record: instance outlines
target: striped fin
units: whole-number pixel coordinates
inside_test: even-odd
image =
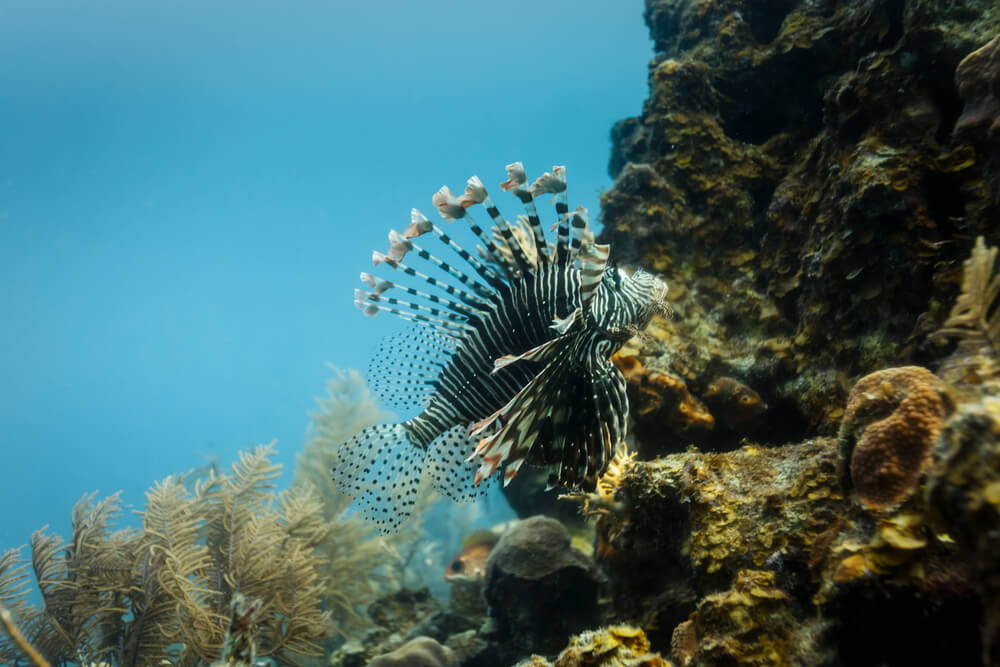
[[[564,337],[557,346],[544,345],[550,363],[500,409],[473,427],[472,436],[481,438],[474,454],[483,457],[476,475],[476,482],[486,479],[503,464],[505,485],[511,481],[530,454],[558,467],[557,477],[560,484],[568,486],[593,485],[613,449],[626,435],[615,409],[624,399],[624,382],[617,382],[621,374],[608,359],[597,359],[590,369],[574,362],[572,345]],[[537,442],[539,454],[532,454]],[[496,429],[495,433],[487,435],[490,429]]]
[[[361,289],[355,289],[355,302],[367,302],[384,303],[394,306],[401,306],[405,309],[426,313],[433,317],[446,321],[456,323],[461,323],[467,321],[467,317],[464,315],[417,303],[373,293],[366,292]]]
[[[580,206],[575,209],[574,213],[571,217],[570,223],[572,234],[570,241],[570,258],[575,259],[578,255],[587,232],[588,218],[588,213],[585,207]]]
[[[446,245],[454,252],[476,270],[475,271],[494,287],[498,277],[492,269],[475,258],[457,243],[448,234],[428,220],[418,209],[414,208],[411,211],[411,223],[404,231],[402,236],[406,239],[411,239],[427,233],[432,232]],[[474,231],[479,227],[474,225]]]
[[[559,220],[553,226],[556,231],[556,263],[560,266],[564,266],[573,260],[570,251],[570,217],[567,212],[560,213]]]
[[[530,259],[525,247],[515,235],[514,229],[501,214],[499,210],[488,194],[480,179],[472,176],[467,185],[466,191],[461,200],[470,206],[474,203],[482,204],[486,209],[494,224],[493,236],[499,243],[489,249],[493,253],[503,255],[496,260],[502,259],[507,266],[508,271],[515,276],[525,271],[533,270],[536,266],[536,262]],[[528,191],[520,189],[520,185],[526,180],[521,166],[519,176],[500,185],[502,189],[507,190],[506,184],[511,183],[516,189],[515,194]],[[509,176],[514,165],[508,165]]]
[[[373,251],[372,256],[373,265],[377,267],[383,263],[406,274],[420,279],[450,295],[457,296],[466,303],[473,306],[485,306],[486,302],[478,296],[419,271],[378,251]]]
[[[509,233],[497,226],[493,230],[494,237],[498,242],[498,251],[507,265],[507,271],[516,275],[522,275],[525,260],[529,267],[535,268],[539,267],[539,257],[536,244],[525,217],[520,215],[517,223],[508,226]],[[513,249],[516,245],[523,259],[518,263]]]
[[[410,295],[422,298],[436,304],[445,306],[454,312],[466,315],[478,312],[476,309],[464,303],[447,299],[443,297],[403,285],[362,272],[360,278],[372,291],[376,295],[380,295],[389,289],[395,288],[401,290]]]
[[[490,255],[494,255],[497,250],[492,240],[487,237],[483,230],[467,212],[468,208],[477,203],[483,203],[489,199],[481,181],[478,177],[474,176],[467,180],[467,187],[461,197],[456,197],[447,186],[442,186],[432,198],[432,203],[438,210],[443,219],[449,222],[465,218],[473,232],[487,248]]]
[[[389,232],[390,248],[385,255],[397,262],[401,261],[408,252],[413,251],[422,259],[435,265],[439,270],[456,278],[464,285],[470,287],[480,295],[487,295],[491,293],[490,289],[480,283],[473,277],[437,257],[421,247],[411,240],[406,238],[394,230]],[[463,259],[467,259],[474,268],[480,267],[486,268],[462,249],[461,251]]]
[[[581,265],[581,276],[580,283],[582,307],[585,312],[588,310],[590,302],[593,297],[595,291],[602,281],[607,264],[610,251],[610,245],[589,243],[580,253]]]
[[[494,374],[503,368],[518,361],[522,361],[545,362],[557,348],[565,343],[561,337],[549,341],[533,348],[519,355],[505,355],[496,359],[491,374]]]
[[[402,309],[389,305],[378,303],[382,298],[377,295],[370,295],[360,290],[355,290],[355,305],[368,316],[375,317],[379,311],[389,312],[405,320],[420,323],[425,323],[444,333],[456,333],[474,331],[474,328],[463,322],[452,321],[431,315],[426,315],[409,308]],[[385,299],[388,302],[397,300]]]
[[[535,262],[537,266],[543,266],[549,262],[548,247],[537,210],[533,199],[543,193],[551,193],[556,194],[557,208],[558,215],[558,202],[562,202],[565,209],[565,193],[566,187],[565,168],[561,166],[553,166],[553,172],[546,172],[527,188],[523,187],[526,177],[522,163],[517,162],[507,166],[508,180],[504,189],[512,191],[520,200],[525,208],[528,226],[531,231],[537,252]]]

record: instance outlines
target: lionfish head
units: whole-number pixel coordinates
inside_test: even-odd
[[[646,328],[654,316],[668,314],[670,310],[666,297],[668,289],[666,282],[654,275],[641,270],[629,275],[619,268],[609,266],[598,289],[591,312],[595,325],[604,332],[609,339],[623,343],[630,338]]]

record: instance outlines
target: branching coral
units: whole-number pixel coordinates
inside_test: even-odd
[[[309,491],[295,490],[274,494],[273,483],[281,468],[268,460],[275,450],[269,445],[241,455],[230,476],[210,476],[188,491],[177,477],[168,477],[148,491],[139,529],[111,530],[121,511],[117,494],[96,503],[93,495],[86,496],[73,508],[71,541],[38,530],[31,538],[31,565],[41,593],[41,607],[26,605],[27,569],[18,549],[6,552],[0,560],[0,603],[9,606],[29,641],[53,664],[106,662],[121,665],[168,663],[182,665],[209,664],[221,655],[228,626],[230,603],[239,594],[261,601],[256,621],[257,654],[295,664],[296,656],[319,654],[319,643],[331,633],[329,614],[321,610],[320,560],[314,548],[330,533],[322,519],[318,499]],[[0,641],[0,661],[21,665],[17,647]]]

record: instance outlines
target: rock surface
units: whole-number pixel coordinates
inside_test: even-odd
[[[520,521],[504,534],[488,559],[484,593],[489,606],[489,613],[493,626],[492,639],[499,643],[508,643],[520,654],[534,653],[553,654],[563,648],[572,634],[596,625],[598,621],[597,595],[603,577],[591,559],[570,545],[570,535],[560,523],[547,517],[539,516]]]

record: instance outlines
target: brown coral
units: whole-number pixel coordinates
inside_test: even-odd
[[[630,399],[636,419],[640,427],[645,426],[667,427],[673,430],[708,430],[714,427],[714,419],[703,403],[690,393],[683,379],[670,373],[647,369],[636,356],[615,355],[614,359],[627,379]]]
[[[616,614],[639,620],[652,634],[653,645],[666,646],[671,640],[670,631],[689,616],[700,591],[724,589],[739,570],[775,567],[804,572],[811,544],[830,526],[844,505],[836,472],[836,443],[831,439],[818,439],[799,444],[771,448],[749,445],[729,453],[701,453],[696,451],[667,455],[653,461],[634,461],[623,471],[617,496],[626,506],[622,511],[603,515],[598,523],[598,558],[610,576]]]
[[[940,434],[944,418],[952,408],[947,386],[937,377],[922,367],[908,366],[879,371],[869,374],[858,381],[849,394],[839,437],[842,464],[849,473],[849,482],[853,484],[860,504],[871,510],[882,510],[897,505],[909,497],[931,462],[931,449]]]

